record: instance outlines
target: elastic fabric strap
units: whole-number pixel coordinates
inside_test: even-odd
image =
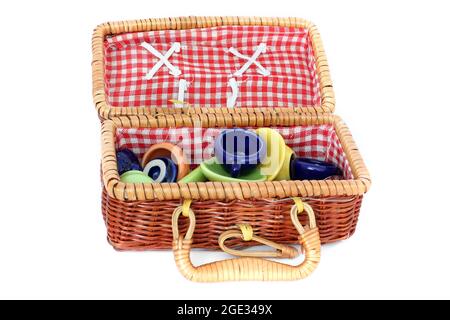
[[[230,78],[228,82],[228,86],[231,87],[231,94],[228,95],[227,102],[227,107],[229,108],[233,108],[235,104],[239,93],[239,89],[238,84],[235,78]]]
[[[181,48],[180,43],[176,42],[172,44],[171,48],[163,55],[157,50],[147,42],[142,42],[141,45],[143,47],[155,56],[160,59],[145,76],[145,80],[150,80],[163,65],[164,65],[169,69],[169,73],[175,76],[179,76],[181,74],[181,70],[170,63],[168,59],[172,56],[174,52],[179,52]]]
[[[260,43],[254,52],[251,57],[242,54],[234,48],[230,47],[228,51],[232,54],[242,59],[247,60],[245,64],[237,71],[232,75],[234,76],[228,80],[228,85],[231,89],[231,94],[228,95],[227,100],[227,107],[232,108],[235,106],[239,92],[239,87],[237,82],[234,77],[240,77],[249,69],[252,64],[256,65],[258,73],[264,76],[270,75],[270,72],[260,64],[257,60],[261,54],[266,52],[267,47],[265,43]]]
[[[184,79],[180,79],[179,81],[178,88],[178,94],[176,102],[176,107],[183,107],[184,104],[185,94],[186,91],[188,86],[188,82]]]
[[[232,47],[229,48],[229,52],[238,57],[244,59],[248,60],[247,61],[240,69],[233,74],[235,76],[242,76],[248,69],[252,64],[256,65],[258,69],[257,72],[262,75],[266,76],[270,75],[270,72],[266,69],[258,62],[256,61],[261,54],[266,52],[266,44],[264,43],[260,43],[255,51],[251,57],[246,56],[242,54],[234,48]]]

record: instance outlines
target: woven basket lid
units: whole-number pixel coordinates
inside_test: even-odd
[[[96,28],[93,35],[93,99],[101,120],[125,116],[172,114],[239,114],[246,113],[257,114],[291,112],[306,114],[316,114],[333,113],[335,104],[334,95],[327,61],[317,28],[310,22],[297,18],[214,17],[178,17],[104,23]],[[176,55],[180,48],[173,44],[181,38],[181,51],[188,54],[184,62],[198,69],[203,66],[206,71],[217,67],[236,72],[209,82],[203,82],[209,75],[197,77],[177,70]],[[177,98],[183,96],[183,86],[193,88],[185,103]],[[208,52],[210,60],[203,61],[202,52]],[[259,34],[260,30],[269,30],[271,35]],[[143,45],[152,36],[159,41],[148,41],[148,47]],[[207,51],[197,46],[206,42]],[[305,60],[298,61],[294,58],[303,55]],[[262,45],[254,46],[261,39],[265,39]],[[236,92],[237,100],[229,98]],[[224,44],[221,49],[214,44]],[[191,104],[188,98],[194,99],[195,103]],[[227,40],[234,48],[228,48]],[[146,69],[145,75],[138,73]],[[305,51],[297,52],[298,47]]]

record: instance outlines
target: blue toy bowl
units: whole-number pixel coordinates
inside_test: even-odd
[[[331,176],[341,175],[341,171],[338,167],[333,164],[318,160],[306,158],[295,158],[291,161],[290,170],[290,176],[292,180],[322,180],[327,178]]]
[[[119,175],[121,175],[126,172],[129,171],[133,170],[142,171],[142,167],[141,166],[138,158],[137,157],[131,150],[127,149],[122,149],[116,152],[117,164],[118,171]]]

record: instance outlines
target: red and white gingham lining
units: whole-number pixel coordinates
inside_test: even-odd
[[[230,89],[227,83],[232,74],[247,61],[228,52],[229,47],[233,47],[245,56],[251,56],[260,43],[267,44],[267,51],[259,56],[257,60],[262,66],[270,71],[270,76],[263,76],[257,73],[257,67],[253,64],[241,77],[236,77],[239,87],[239,93],[235,107],[282,107],[319,106],[321,102],[319,84],[313,51],[308,31],[302,28],[271,26],[226,26],[219,27],[179,30],[165,30],[123,34],[106,38],[105,43],[105,84],[108,101],[112,106],[121,107],[154,106],[175,107],[169,100],[177,99],[179,79],[185,79],[188,85],[184,101],[190,105],[206,107],[225,107]],[[148,71],[160,60],[141,46],[144,41],[149,43],[163,55],[175,41],[181,43],[181,51],[172,55],[168,60],[183,73],[177,77],[170,74],[168,69],[164,64],[151,80],[143,79]]]
[[[192,164],[198,164],[212,156],[215,138],[223,128],[202,128],[184,127],[182,128],[118,128],[116,134],[116,149],[127,148],[132,150],[140,159],[151,145],[163,142],[169,142],[182,148],[187,159]],[[306,126],[278,127],[272,128],[279,132],[283,137],[287,145],[291,147],[298,157],[304,157],[327,161],[331,162],[339,167],[343,171],[345,179],[354,179],[349,164],[337,135],[332,125],[319,125],[317,126]]]

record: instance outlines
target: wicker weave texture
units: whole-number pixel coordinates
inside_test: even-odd
[[[196,227],[193,240],[193,247],[200,248],[218,249],[218,239],[221,233],[232,228],[238,223],[247,223],[252,226],[255,234],[278,243],[296,243],[298,239],[298,233],[290,221],[289,213],[294,201],[290,199],[260,199],[262,200],[202,201],[193,201],[192,208],[196,214]],[[121,201],[110,197],[104,188],[103,193],[102,209],[107,229],[109,242],[117,249],[122,250],[171,249],[173,244],[172,231],[172,213],[176,207],[180,206],[181,201]],[[306,200],[314,209],[322,243],[328,243],[348,238],[354,233],[356,226],[363,196],[351,196],[334,198],[310,199]],[[254,242],[243,242],[236,239],[230,239],[227,245],[232,246],[242,245],[249,246],[259,245]],[[186,231],[187,219],[180,219],[180,229],[182,233]],[[307,217],[303,215],[299,217],[302,224],[307,223]]]

